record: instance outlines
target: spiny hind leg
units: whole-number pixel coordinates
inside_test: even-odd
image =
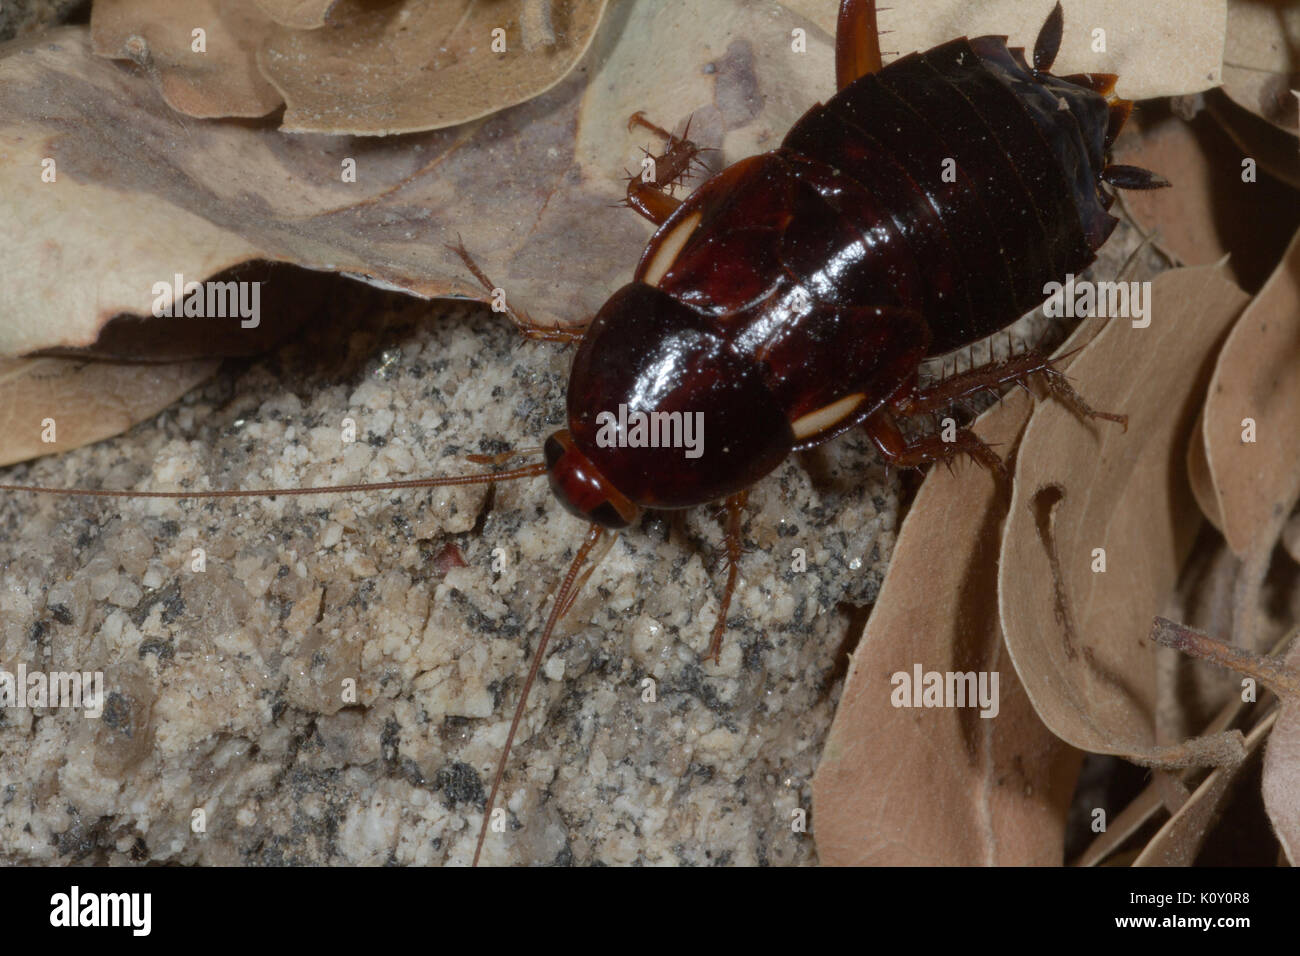
[[[672,190],[683,181],[694,165],[703,168],[698,160],[699,154],[705,150],[688,138],[690,121],[680,138],[648,120],[639,110],[628,121],[628,129],[639,126],[658,134],[666,141],[663,153],[655,155],[646,150],[642,171],[629,174],[625,204],[656,225],[662,225],[680,205],[682,201],[672,196]]]
[[[942,462],[950,466],[963,453],[980,465],[1004,478],[1008,477],[1004,463],[991,447],[966,427],[957,427],[950,441],[941,434],[931,434],[907,438],[890,408],[883,408],[866,419],[862,426],[888,464],[898,468],[917,468],[933,462]]]
[[[494,301],[500,300],[506,314],[519,331],[529,339],[565,343],[580,342],[590,319],[580,325],[568,326],[546,326],[536,322],[526,312],[511,305],[501,289],[491,282],[472,257],[458,236],[456,244],[445,246],[459,257],[480,284]]]
[[[1061,359],[1053,359],[1039,350],[1032,349],[1018,355],[972,368],[924,388],[915,387],[901,391],[890,403],[892,410],[901,416],[908,417],[942,409],[981,392],[997,393],[998,388],[1012,384],[1024,386],[1032,376],[1038,375],[1051,394],[1082,418],[1109,420],[1127,427],[1127,415],[1095,411],[1073,388],[1064,374],[1054,366]]]
[[[858,78],[879,72],[883,67],[879,39],[876,6],[874,0],[842,0],[837,21],[836,42],[836,71],[837,89],[843,89]]]
[[[728,612],[739,578],[739,563],[742,552],[742,530],[743,512],[748,496],[747,490],[726,498],[727,521],[725,535],[726,560],[728,570],[727,579],[721,599],[717,618],[712,632],[710,645],[702,660],[712,660],[715,664],[719,662],[722,642],[725,635]]]

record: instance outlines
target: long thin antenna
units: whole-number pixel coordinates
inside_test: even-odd
[[[413,479],[386,482],[291,488],[279,488],[248,490],[188,491],[151,491],[53,488],[40,486],[0,484],[0,491],[23,492],[59,495],[107,498],[159,498],[182,499],[255,497],[273,497],[283,495],[304,495],[482,484],[543,475],[547,470],[545,463],[536,463],[514,469],[455,477]]]
[[[518,703],[516,707],[505,745],[497,766],[494,781],[486,803],[473,859],[473,867],[478,865],[491,818],[492,809],[500,787],[516,733],[524,712],[531,688],[540,669],[548,644],[556,625],[572,604],[572,594],[576,580],[591,551],[601,539],[607,529],[593,523],[589,528],[583,543],[568,570],[560,587],[536,650]]]

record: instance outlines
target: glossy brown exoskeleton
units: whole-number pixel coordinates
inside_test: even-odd
[[[846,75],[844,46],[871,4],[846,2],[842,14],[840,93],[807,111],[774,151],[740,161],[709,179],[681,204],[647,203],[643,183],[632,186],[631,203],[660,223],[630,283],[615,293],[589,325],[573,366],[568,395],[569,429],[552,439],[550,465],[557,494],[572,511],[610,528],[628,524],[638,508],[683,508],[732,496],[771,471],[791,452],[819,444],[862,424],[889,460],[907,466],[965,451],[992,460],[967,431],[954,443],[903,440],[894,419],[990,382],[990,368],[945,384],[940,395],[917,388],[921,360],[984,339],[1043,302],[1044,284],[1084,270],[1115,225],[1101,182],[1117,173],[1103,158],[1130,105],[1108,103],[1099,91],[1113,86],[1113,77],[1057,78],[1047,72],[1060,36],[1060,7],[1042,31],[1032,68],[999,37],[962,38],[860,75]],[[622,407],[647,414],[706,409],[708,436],[700,458],[598,443],[597,414]],[[1029,354],[997,370],[1003,381],[1046,369],[1042,356]],[[671,171],[690,159],[694,147],[673,139],[666,159]]]
[[[933,434],[908,440],[897,419],[947,405],[972,392],[1043,373],[1053,391],[1087,415],[1124,420],[1093,412],[1072,392],[1042,353],[1029,352],[922,389],[917,379],[922,360],[978,341],[1009,325],[1045,300],[1045,285],[1086,269],[1118,221],[1106,213],[1113,199],[1102,184],[1145,189],[1167,184],[1148,171],[1107,165],[1106,155],[1133,104],[1107,101],[1117,77],[1097,74],[1060,78],[1049,72],[1060,44],[1063,15],[1058,3],[1038,36],[1031,65],[1001,37],[961,38],[882,67],[872,0],[842,0],[837,41],[837,95],[805,113],[776,150],[729,165],[680,202],[634,177],[627,203],[658,224],[630,283],[614,293],[587,327],[572,366],[567,399],[569,427],[546,440],[546,460],[552,488],[564,506],[593,525],[555,604],[562,614],[575,576],[601,529],[631,525],[642,508],[683,508],[726,499],[729,578],[708,655],[717,658],[735,583],[744,492],[794,451],[813,447],[861,424],[889,462],[908,467],[965,453],[989,466],[1001,467],[996,455],[966,428],[950,443]],[[705,427],[698,457],[670,447],[629,447],[624,420],[661,421],[664,435],[700,411]],[[698,148],[653,126],[638,114],[632,120],[668,138],[658,177],[667,183],[689,168]],[[524,695],[545,649],[543,636]]]
[[[933,434],[909,438],[904,419],[948,406],[967,395],[1041,374],[1052,392],[1085,415],[1124,420],[1090,410],[1040,352],[1028,352],[921,388],[918,371],[926,358],[964,347],[1003,329],[1044,300],[1044,285],[1085,269],[1115,225],[1105,184],[1131,189],[1167,185],[1148,171],[1107,164],[1107,153],[1132,105],[1112,98],[1114,75],[1054,76],[1049,72],[1061,40],[1062,12],[1059,4],[1046,21],[1029,62],[1002,37],[961,38],[882,67],[873,0],[842,0],[837,33],[837,95],[807,111],[776,150],[725,167],[681,202],[667,188],[691,167],[699,151],[688,139],[671,136],[637,114],[632,121],[664,135],[668,148],[656,158],[658,184],[631,179],[626,203],[658,225],[630,282],[615,293],[584,329],[547,329],[509,314],[533,338],[579,342],[567,395],[568,427],[546,439],[545,462],[496,473],[335,488],[349,490],[483,483],[547,474],[557,499],[592,525],[559,589],[531,664],[488,798],[475,854],[478,859],[515,734],[554,628],[577,595],[593,549],[606,530],[630,526],[643,509],[678,509],[726,501],[728,577],[707,658],[718,656],[741,553],[740,527],[746,489],[794,453],[861,425],[888,462],[908,468],[966,453],[989,468],[1002,467],[996,455],[966,428],[948,442]],[[96,492],[105,496],[189,497],[257,495],[265,492],[234,491],[200,494]],[[456,249],[481,283],[493,287],[461,246]],[[305,488],[274,494],[316,494],[329,489]]]

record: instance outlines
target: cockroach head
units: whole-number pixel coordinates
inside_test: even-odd
[[[612,529],[626,528],[639,517],[640,508],[619,492],[574,443],[569,431],[564,429],[554,433],[546,440],[544,448],[550,486],[557,499],[569,512],[590,522]]]

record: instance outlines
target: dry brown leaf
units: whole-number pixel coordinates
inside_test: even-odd
[[[441,0],[435,4],[411,0],[378,10],[367,0],[340,0],[331,10],[329,29],[302,31],[281,27],[271,28],[257,55],[262,74],[279,90],[287,105],[282,127],[285,131],[383,135],[431,130],[467,122],[530,99],[553,87],[573,69],[592,42],[607,0],[573,0],[539,7],[536,3],[481,3],[476,0]],[[504,49],[493,48],[496,30],[504,30]]]
[[[1243,178],[1242,160],[1227,134],[1208,116],[1200,115],[1190,122],[1154,109],[1137,115],[1117,141],[1114,161],[1158,171],[1174,184],[1172,189],[1121,192],[1120,204],[1144,233],[1152,234],[1156,245],[1184,265],[1209,265],[1230,254],[1229,267],[1240,286],[1250,291],[1257,290],[1264,282],[1292,236],[1300,216],[1294,193],[1267,176],[1258,174],[1252,182]]]
[[[1219,767],[1214,769],[1183,804],[1150,840],[1132,865],[1137,866],[1188,866],[1192,865],[1207,836],[1221,815],[1234,786],[1250,763],[1248,759],[1232,767]],[[1247,735],[1244,746],[1248,757],[1257,753],[1274,725],[1279,711],[1274,710]]]
[[[220,362],[211,360],[160,365],[122,364],[50,358],[0,360],[0,466],[47,454],[65,451],[114,435],[166,408],[214,372]],[[93,415],[84,414],[87,407],[96,409]]]
[[[996,556],[1007,500],[989,473],[968,465],[952,473],[937,468],[927,477],[904,524],[882,590],[853,659],[845,687],[814,783],[815,834],[821,862],[842,865],[1059,865],[1062,860],[1066,812],[1082,755],[1055,738],[1036,716],[1008,660],[1001,636],[996,607]],[[999,711],[994,718],[981,718],[978,707],[898,709],[891,705],[891,674],[911,676],[916,665],[924,671],[985,671],[999,673]],[[1006,455],[1013,453],[1031,409],[1027,395],[1016,393],[976,422],[975,431]]]
[[[135,62],[158,81],[169,104],[183,113],[202,118],[264,116],[289,101],[282,127],[288,131],[370,134],[417,132],[463,123],[533,98],[558,83],[580,60],[594,36],[607,0],[524,0],[490,3],[474,0],[406,1],[377,5],[369,0],[191,0],[99,0],[92,11],[92,30],[98,54]],[[496,29],[504,30],[504,50],[494,48]],[[195,31],[202,29],[204,48],[195,50]]]
[[[1061,738],[1082,749],[1119,755],[1149,765],[1229,764],[1241,758],[1240,735],[1205,737],[1170,745],[1156,739],[1157,686],[1154,647],[1143,640],[1153,616],[1164,606],[1195,535],[1198,515],[1185,475],[1185,447],[1210,370],[1211,357],[1248,299],[1216,266],[1163,272],[1151,285],[1150,327],[1134,329],[1129,321],[1112,320],[1078,356],[1070,373],[1089,384],[1089,394],[1106,395],[1106,408],[1128,414],[1128,430],[1082,422],[1057,403],[1043,403],[1035,411],[1022,440],[1009,519],[1004,532],[998,588],[1005,638],[1018,672],[1040,717]],[[1105,549],[1106,572],[1093,573],[1097,547]]]
[[[91,15],[91,33],[97,55],[133,61],[157,80],[168,103],[182,113],[201,118],[265,116],[283,103],[281,95],[258,71],[255,53],[256,43],[273,25],[253,0],[191,0],[182,4],[172,0],[95,0]],[[195,50],[195,30],[204,30],[203,49]]]
[[[153,284],[176,275],[199,281],[248,259],[279,260],[351,274],[422,295],[485,295],[443,244],[461,234],[495,284],[544,323],[572,321],[588,316],[630,275],[650,228],[632,214],[608,208],[622,196],[623,169],[635,167],[652,137],[625,129],[627,117],[639,108],[667,126],[694,115],[693,136],[723,152],[705,155],[714,165],[770,148],[813,100],[833,93],[831,38],[811,30],[806,54],[792,51],[790,30],[810,24],[774,3],[676,2],[627,4],[596,41],[583,68],[529,104],[453,130],[410,136],[397,143],[311,136],[288,138],[253,124],[188,123],[153,95],[147,74],[92,56],[84,29],[66,28],[9,47],[0,67],[0,214],[29,226],[10,243],[0,304],[11,319],[0,330],[0,355],[91,343],[102,326],[119,313],[148,313]],[[40,181],[41,161],[57,162],[57,182]],[[342,182],[341,169],[346,160],[356,161],[357,181]]]
[[[1222,532],[1223,522],[1206,455],[1204,441],[1193,438],[1188,447],[1187,466],[1189,483],[1196,501],[1202,513],[1217,531]],[[1203,435],[1204,426],[1204,408],[1201,409],[1193,429],[1193,436]]]
[[[1265,173],[1294,190],[1300,190],[1300,139],[1295,135],[1271,124],[1237,104],[1219,89],[1203,94],[1206,111],[1212,116],[1245,157],[1253,158]]]
[[[1300,85],[1300,7],[1290,0],[1228,0],[1228,10],[1223,72],[1223,88],[1233,100],[1277,126],[1293,133],[1297,132],[1297,98],[1293,90]]]
[[[1108,857],[1168,804],[1164,795],[1168,787],[1165,771],[1154,771],[1152,782],[1113,818],[1075,863],[1079,866],[1094,866],[1103,862],[1110,863]],[[1202,732],[1207,735],[1221,733],[1237,721],[1247,706],[1239,694],[1234,694]],[[1194,769],[1182,770],[1181,782],[1187,783],[1198,771]]]
[[[1145,233],[1152,234],[1157,245],[1172,254],[1178,262],[1188,265],[1212,264],[1229,252],[1215,225],[1214,205],[1225,188],[1233,189],[1233,179],[1244,190],[1239,177],[1226,172],[1205,147],[1197,129],[1177,116],[1167,116],[1149,124],[1140,116],[1127,126],[1115,145],[1115,162],[1156,170],[1177,187],[1169,189],[1121,193],[1121,204]],[[1230,196],[1225,205],[1241,207],[1241,196]]]
[[[1281,541],[1288,554],[1298,563],[1300,563],[1300,512],[1296,512],[1288,522],[1281,537]]]
[[[1145,0],[1138,12],[1129,0],[1072,0],[1064,5],[1064,36],[1053,73],[1107,72],[1120,74],[1119,95],[1134,100],[1202,91],[1220,84],[1227,16],[1225,0]],[[1009,35],[1009,43],[1030,49],[1056,0],[910,0],[905,3],[882,4],[878,19],[881,30],[893,31],[882,37],[882,49],[903,54],[929,48],[958,36]],[[836,0],[785,0],[785,5],[813,19],[822,30],[833,35],[837,5]],[[1105,52],[1093,52],[1094,30],[1105,30]]]
[[[1300,481],[1300,358],[1300,233],[1297,233],[1280,265],[1234,327],[1219,356],[1205,405],[1202,431],[1196,436],[1203,442],[1222,530],[1229,545],[1237,554],[1243,554],[1285,501],[1293,500]],[[1244,441],[1248,421],[1253,422],[1255,441]]]
[[[1163,741],[1183,739],[1194,735],[1221,731],[1231,726],[1241,704],[1239,683],[1228,673],[1216,668],[1206,668],[1175,652],[1165,651],[1157,655],[1157,699],[1156,724],[1157,738]],[[1232,634],[1235,588],[1240,579],[1242,563],[1215,530],[1203,526],[1191,554],[1180,570],[1176,588],[1161,612],[1161,616],[1209,633]]]
[[[637,167],[641,146],[654,144],[644,131],[627,132],[625,119],[638,108],[667,126],[693,115],[696,139],[724,151],[707,157],[714,164],[772,147],[811,102],[834,92],[830,36],[811,30],[806,55],[791,51],[790,30],[810,23],[772,3],[674,1],[622,6],[587,58],[588,65],[535,101],[480,123],[391,143],[312,137],[286,138],[268,130],[237,124],[184,124],[149,95],[147,79],[87,56],[80,32],[69,28],[21,46],[0,63],[0,117],[9,156],[0,169],[0,186],[12,221],[33,223],[9,258],[8,314],[21,316],[27,331],[53,329],[54,335],[4,333],[0,355],[89,340],[94,329],[122,310],[139,312],[151,282],[180,272],[197,281],[237,260],[221,255],[232,231],[245,237],[242,257],[278,259],[360,275],[422,295],[484,295],[444,245],[460,233],[494,282],[542,322],[557,323],[587,317],[628,276],[649,231],[646,223],[608,206],[621,198],[623,169]],[[175,247],[175,258],[132,269],[103,257],[125,223],[129,240]],[[56,207],[42,199],[32,163],[47,155],[59,160],[63,201]],[[75,270],[51,268],[45,246],[86,235]],[[357,182],[341,182],[341,163],[356,160]],[[194,215],[219,225],[215,231],[193,222]]]
[[[83,31],[66,29],[42,36],[34,56],[13,56],[0,61],[0,222],[25,224],[23,229],[6,237],[4,281],[0,283],[0,356],[13,356],[44,348],[87,345],[94,342],[102,325],[121,312],[149,314],[153,302],[152,285],[179,272],[198,280],[260,255],[258,249],[235,234],[145,188],[123,188],[111,171],[130,176],[141,167],[119,158],[134,155],[117,151],[97,136],[98,147],[72,159],[60,145],[58,129],[65,122],[90,132],[108,96],[125,96],[114,121],[137,127],[132,139],[178,136],[169,118],[165,132],[128,106],[136,94],[149,92],[108,63],[90,56]],[[87,72],[120,79],[123,85],[97,91],[64,75],[45,87],[36,80],[45,71],[32,68],[40,57],[64,59],[72,55]],[[48,116],[50,126],[22,122],[9,93],[23,97],[22,113]],[[45,160],[53,161],[54,182],[43,181]],[[184,147],[184,139],[174,142],[177,156]]]
[[[150,92],[147,80],[90,54],[83,30],[65,27],[0,59],[0,203],[5,219],[29,224],[8,249],[1,305],[19,324],[0,328],[0,355],[92,341],[96,329],[117,313],[148,311],[150,285],[178,273],[199,281],[241,259],[265,258],[358,275],[417,294],[486,296],[444,244],[461,235],[489,277],[541,322],[557,323],[585,318],[630,277],[651,228],[632,213],[609,207],[623,196],[623,169],[635,166],[653,137],[625,126],[636,108],[670,126],[693,114],[692,135],[724,152],[708,155],[715,164],[771,147],[814,98],[834,90],[830,45],[810,35],[807,55],[791,52],[788,32],[797,20],[775,4],[723,0],[697,4],[680,2],[630,6],[592,51],[590,66],[532,102],[474,124],[393,141],[289,136],[243,124],[185,124]],[[40,159],[57,159],[59,183],[40,183]],[[346,158],[357,161],[357,182],[342,183],[339,169]]]
[[[123,362],[175,362],[214,358],[249,357],[266,353],[294,339],[307,328],[318,328],[333,321],[356,322],[357,317],[387,301],[405,298],[396,294],[385,295],[339,275],[312,271],[278,263],[248,262],[214,276],[208,281],[227,289],[231,283],[256,284],[259,292],[254,306],[258,321],[254,326],[240,311],[225,315],[199,317],[118,315],[103,327],[92,347],[42,349],[32,355],[84,359],[90,358]]]
[[[1284,852],[1292,865],[1300,864],[1300,702],[1284,701],[1265,753],[1262,789],[1265,807]],[[1286,663],[1293,671],[1300,672],[1300,640],[1288,652]]]
[[[257,5],[268,18],[281,25],[297,29],[316,29],[325,25],[328,13],[338,0],[256,0]]]
[[[1172,660],[1160,660],[1162,670],[1170,664],[1183,664],[1166,676],[1173,678],[1163,689],[1161,715],[1167,708],[1178,707],[1180,722],[1187,733],[1217,734],[1236,724],[1254,703],[1241,700],[1239,677],[1219,667],[1206,667],[1180,653],[1172,651]],[[1202,541],[1183,568],[1175,596],[1168,606],[1174,618],[1213,633],[1231,633],[1232,622],[1231,591],[1238,562],[1220,538],[1208,554]],[[1076,866],[1098,865],[1123,844],[1168,803],[1161,794],[1168,788],[1165,771],[1154,771],[1153,782],[1116,815],[1076,861]],[[1221,685],[1228,695],[1211,719],[1204,720],[1203,707],[1212,695],[1203,694],[1198,688]],[[1205,773],[1197,767],[1180,771],[1179,786],[1182,790]],[[1280,642],[1272,651],[1277,654],[1286,644]],[[1166,728],[1174,721],[1164,720]]]
[[[1108,822],[1105,830],[1100,833],[1073,865],[1083,867],[1102,865],[1113,865],[1112,854],[1159,812],[1164,808],[1163,783],[1154,781]]]

